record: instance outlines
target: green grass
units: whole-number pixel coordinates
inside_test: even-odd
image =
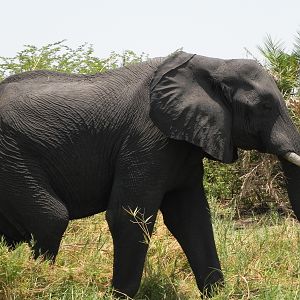
[[[214,299],[279,299],[296,300],[300,299],[300,226],[293,218],[280,218],[277,214],[236,221],[232,219],[233,213],[230,208],[225,209],[213,203],[213,214],[214,226],[218,250],[225,276],[226,285]],[[75,221],[71,223],[63,239],[57,260],[54,266],[40,260],[34,261],[31,257],[31,252],[26,244],[19,245],[15,251],[9,251],[4,245],[0,245],[0,299],[83,299],[87,300],[98,299],[113,299],[110,295],[110,281],[112,274],[112,243],[103,214],[83,220]],[[143,281],[139,292],[135,299],[199,299],[199,294],[190,268],[178,244],[168,232],[159,216],[154,235],[152,239],[145,268]]]

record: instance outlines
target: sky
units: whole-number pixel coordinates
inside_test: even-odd
[[[105,58],[113,51],[120,53],[126,50],[132,50],[137,53],[147,53],[150,57],[165,56],[180,48],[187,52],[213,57],[226,58],[247,58],[246,47],[254,56],[258,55],[257,45],[262,45],[265,37],[269,33],[274,40],[281,40],[285,42],[287,50],[291,49],[297,32],[300,31],[300,0],[208,0],[204,1],[198,0],[127,0],[123,1],[111,0],[53,0],[49,1],[37,0],[14,0],[6,1],[2,0],[0,8],[1,13],[0,22],[1,33],[0,56],[12,57],[27,44],[40,46],[66,39],[66,44],[72,48],[76,48],[84,43],[92,44],[98,57]]]

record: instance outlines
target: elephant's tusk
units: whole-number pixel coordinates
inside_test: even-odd
[[[300,167],[300,156],[293,152],[288,152],[285,156],[284,154],[284,158],[288,161]]]

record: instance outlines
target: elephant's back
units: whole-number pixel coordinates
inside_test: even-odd
[[[31,84],[34,82],[46,82],[50,83],[62,81],[67,82],[73,81],[74,82],[87,81],[91,81],[98,80],[106,76],[106,73],[84,74],[67,73],[47,70],[36,70],[32,71],[28,71],[16,74],[9,76],[0,82],[0,86],[10,83],[18,83]]]

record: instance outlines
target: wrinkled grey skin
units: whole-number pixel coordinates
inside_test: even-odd
[[[249,60],[222,60],[192,55],[181,52],[166,59],[157,59],[93,76],[71,75],[42,71],[29,72],[7,78],[0,85],[0,231],[10,248],[20,241],[30,241],[32,235],[36,242],[34,246],[35,256],[42,254],[55,260],[62,236],[70,220],[84,217],[105,211],[114,244],[113,288],[132,297],[139,288],[147,246],[143,241],[143,233],[124,209],[139,208],[146,218],[152,216],[152,222],[148,229],[151,234],[158,209],[162,212],[165,224],[181,245],[193,270],[200,291],[210,293],[213,284],[222,282],[223,278],[214,240],[209,211],[202,184],[203,171],[202,160],[204,156],[228,163],[237,159],[236,148],[253,149],[278,155],[282,162],[287,178],[289,196],[296,215],[300,219],[300,208],[298,196],[300,179],[299,168],[284,160],[283,156],[290,151],[300,154],[300,136],[291,121],[281,95],[274,82],[256,62]]]

